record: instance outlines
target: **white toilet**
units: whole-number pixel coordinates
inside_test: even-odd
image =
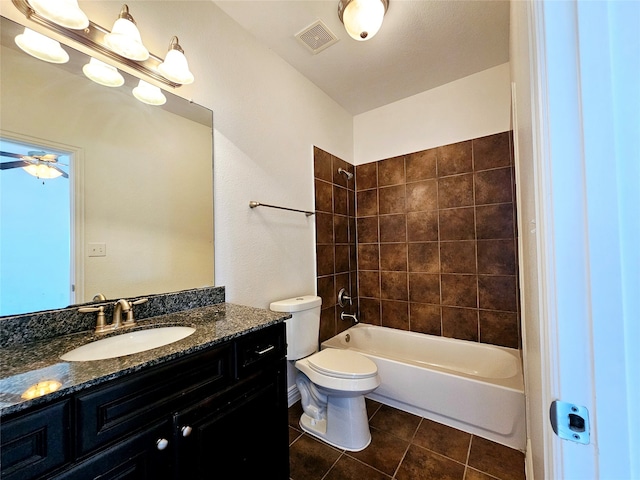
[[[301,394],[301,402],[304,412],[300,419],[300,426],[306,432],[337,448],[353,451],[359,451],[367,447],[371,440],[364,396],[372,391],[380,385],[380,380],[375,363],[365,356],[352,351],[331,348],[318,351],[321,297],[307,295],[270,303],[271,311],[291,313],[292,319],[286,320],[287,350],[287,360],[296,360],[295,366],[299,371],[295,382]]]

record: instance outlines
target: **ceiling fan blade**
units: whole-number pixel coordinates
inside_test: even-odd
[[[0,156],[23,159],[22,158],[26,155],[22,155],[9,152],[0,151]]]
[[[30,162],[29,162],[21,160],[19,161],[15,161],[0,163],[0,170],[4,170],[14,168],[24,167],[30,165]]]
[[[58,167],[54,165],[49,165],[49,168],[51,168],[61,173],[64,178],[68,178],[69,177],[67,173]]]

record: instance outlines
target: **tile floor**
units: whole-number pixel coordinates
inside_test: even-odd
[[[427,480],[524,480],[524,454],[520,452],[482,438],[367,399],[367,405],[373,442],[361,452],[347,452],[330,446],[301,431],[298,423],[302,410],[299,401],[289,408],[290,480]]]

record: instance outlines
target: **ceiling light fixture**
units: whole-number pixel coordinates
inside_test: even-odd
[[[47,165],[42,163],[32,164],[21,168],[31,175],[40,179],[51,179],[59,177],[63,174],[59,171]]]
[[[83,66],[82,70],[86,77],[95,82],[101,85],[109,87],[118,87],[123,85],[125,80],[122,75],[118,72],[117,68],[107,64],[97,59],[92,57],[89,62]]]
[[[353,39],[360,41],[368,40],[375,36],[381,27],[385,15],[389,5],[389,0],[340,0],[338,6],[338,16],[344,25],[347,32]]]
[[[61,47],[60,43],[46,36],[25,27],[24,33],[17,35],[14,40],[17,45],[25,52],[34,57],[47,62],[61,64],[69,61],[69,54]]]
[[[83,29],[89,26],[89,20],[86,14],[79,8],[77,0],[30,0],[30,4],[36,12],[44,18],[64,27],[74,29]]]
[[[118,54],[126,58],[137,61],[143,61],[149,59],[149,52],[144,46],[142,42],[141,36],[134,19],[129,13],[128,7],[125,3],[122,7],[119,15],[113,26],[112,31],[104,36],[104,40],[107,47]]]
[[[156,106],[163,105],[166,101],[166,97],[162,93],[159,87],[150,84],[144,80],[140,80],[138,86],[134,88],[132,92],[135,97],[140,101],[147,104]]]
[[[188,63],[183,50],[179,43],[178,37],[174,36],[171,40],[164,62],[158,66],[158,70],[164,77],[181,84],[189,84],[194,81],[194,77],[188,67]]]

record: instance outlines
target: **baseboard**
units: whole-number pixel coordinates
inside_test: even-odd
[[[296,385],[291,385],[288,389],[288,407],[290,407],[298,401],[299,401],[301,397],[297,387]]]

